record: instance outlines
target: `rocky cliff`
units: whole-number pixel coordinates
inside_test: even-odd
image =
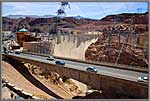
[[[103,33],[103,35],[98,38],[97,42],[91,44],[86,51],[85,56],[87,60],[91,60],[101,62],[106,62],[116,64],[114,63],[120,64],[133,66],[138,67],[143,67],[148,68],[148,13],[143,13],[145,14],[122,14],[115,16],[117,15],[111,15],[106,17],[101,20],[102,21],[110,22],[110,23],[116,20],[116,23],[108,25],[103,25],[106,26],[101,29],[101,30]],[[101,23],[103,22],[98,22]]]

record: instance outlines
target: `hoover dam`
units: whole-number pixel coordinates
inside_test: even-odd
[[[55,44],[54,51],[53,55],[56,56],[67,58],[76,59],[85,60],[85,52],[87,48],[88,48],[90,44],[96,42],[98,38],[97,35],[67,35],[69,36],[65,35],[63,36],[58,37],[54,40],[57,40],[54,42],[56,42]]]

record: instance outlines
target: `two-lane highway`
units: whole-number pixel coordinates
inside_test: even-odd
[[[74,61],[59,59],[55,58],[55,60],[53,61],[46,60],[47,58],[47,57],[35,55],[21,53],[21,54],[8,53],[10,54],[7,54],[13,56],[27,59],[32,60],[33,60],[45,63],[54,64],[55,64],[55,61],[60,60],[60,61],[64,61],[66,64],[65,66],[69,68],[71,68],[79,70],[86,71],[86,68],[92,66],[97,68],[98,69],[98,73],[97,74],[105,75],[113,77],[127,80],[138,82],[139,81],[137,81],[138,77],[143,76],[147,76],[148,78],[148,73],[143,73],[134,71],[119,69],[115,68],[111,68],[104,66],[93,65],[86,63],[74,62]]]

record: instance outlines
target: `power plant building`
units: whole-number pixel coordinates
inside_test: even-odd
[[[27,41],[27,37],[31,36],[30,35],[30,33],[27,29],[23,28],[21,29],[17,32],[16,33],[17,39],[17,43],[22,46],[23,46],[23,42]]]

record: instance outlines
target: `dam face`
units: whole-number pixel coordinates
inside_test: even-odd
[[[85,52],[89,46],[91,44],[97,41],[100,35],[101,34],[93,34],[95,35],[89,34],[82,34],[78,35],[54,35],[50,36],[51,41],[48,41],[44,39],[42,41],[36,42],[24,42],[23,44],[23,48],[27,50],[29,52],[37,53],[42,54],[53,55],[59,57],[73,59],[85,60]]]
[[[55,42],[54,52],[53,55],[55,56],[67,58],[76,59],[85,60],[85,52],[89,45],[92,43],[96,42],[99,36],[100,35],[60,35],[62,36],[58,36],[54,38]]]

